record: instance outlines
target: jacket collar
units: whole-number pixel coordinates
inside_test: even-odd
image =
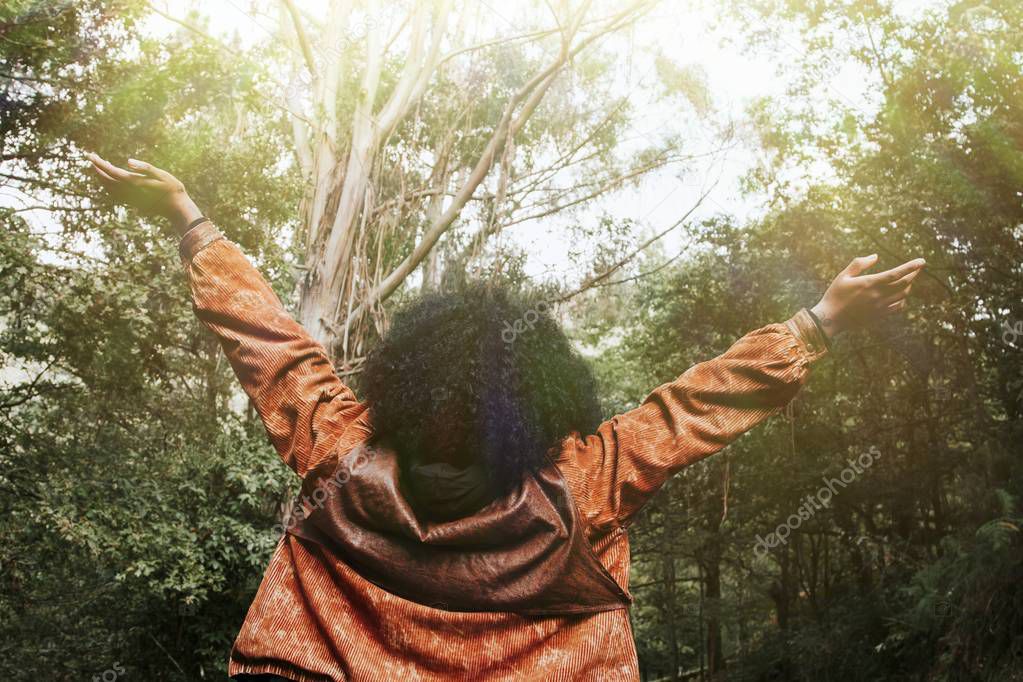
[[[394,594],[411,601],[451,611],[496,611],[535,615],[560,615],[604,611],[627,607],[632,600],[597,559],[586,538],[584,528],[564,478],[553,462],[523,481],[521,485],[469,515],[441,522],[419,516],[404,492],[396,454],[390,449],[362,444],[337,460],[330,460],[313,469],[303,481],[300,520],[289,530],[297,537],[324,545],[365,579]]]

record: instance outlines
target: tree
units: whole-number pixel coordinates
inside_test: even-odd
[[[511,226],[559,212],[620,186],[625,182],[678,159],[674,145],[652,150],[626,167],[608,162],[627,102],[623,97],[608,98],[604,106],[593,107],[593,97],[581,101],[578,95],[606,80],[607,66],[585,57],[597,42],[637,21],[651,6],[650,1],[603,8],[592,4],[550,6],[552,25],[507,35],[482,35],[480,4],[467,3],[456,10],[451,2],[413,3],[400,19],[364,10],[357,40],[346,40],[360,14],[351,4],[335,2],[314,40],[294,2],[285,2],[293,54],[302,56],[302,67],[295,63],[288,102],[292,117],[296,155],[308,184],[302,210],[306,272],[301,292],[300,321],[322,341],[341,340],[345,360],[361,352],[365,320],[423,264],[424,286],[437,286],[444,263],[460,269],[480,253],[487,240]],[[465,248],[450,248],[442,256],[434,249],[465,211],[472,213],[475,225],[461,238]],[[554,187],[552,180],[575,176],[575,185]],[[556,101],[545,112],[541,105],[553,95]],[[403,60],[389,56],[393,50],[404,53]],[[537,110],[547,115],[534,120]]]

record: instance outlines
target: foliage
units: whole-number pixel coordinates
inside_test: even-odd
[[[789,84],[785,96],[756,103],[749,113],[766,159],[744,182],[766,207],[759,220],[714,217],[691,231],[688,258],[673,262],[657,252],[575,299],[569,329],[593,362],[607,415],[633,406],[653,387],[722,350],[752,327],[780,320],[809,303],[853,256],[877,251],[889,265],[919,254],[930,263],[907,316],[840,342],[790,410],[669,482],[632,529],[633,630],[644,675],[656,679],[685,670],[752,680],[1018,680],[1023,646],[1023,469],[1019,457],[1023,403],[1021,273],[1023,224],[1023,6],[1013,0],[994,0],[912,12],[881,2],[767,0],[724,7],[721,24],[760,51],[797,36],[803,43],[778,74]],[[219,225],[253,257],[294,310],[293,241],[304,187],[285,155],[291,143],[273,92],[275,48],[228,53],[184,30],[157,44],[140,36],[144,2],[20,2],[0,8],[0,172],[13,199],[0,214],[0,538],[0,674],[14,680],[89,678],[117,665],[141,679],[223,679],[225,658],[273,548],[272,526],[297,483],[273,454],[212,339],[194,320],[170,235],[108,204],[84,174],[80,150],[92,149],[118,160],[134,155],[173,168]],[[395,136],[436,142],[455,129],[466,160],[486,136],[486,109],[497,107],[535,58],[507,48],[491,52],[475,74],[451,72]],[[545,146],[572,137],[578,116],[599,116],[574,95],[605,83],[608,65],[598,53],[579,61],[576,86],[553,88],[521,133],[520,177],[540,167]],[[753,547],[847,461],[874,446],[881,459],[766,556]],[[613,266],[638,236],[636,226],[610,214],[577,230],[596,242],[594,274]],[[705,74],[661,60],[656,66],[665,86],[704,116],[715,117]],[[608,123],[594,140],[590,162],[629,171],[616,146],[630,109],[610,100]],[[471,76],[489,84],[468,124],[447,115],[460,101],[433,101]],[[525,289],[518,252],[478,260],[478,272]],[[402,259],[426,218],[412,214],[411,231],[379,245],[388,263]],[[858,73],[863,92],[837,93],[827,85],[840,69]],[[456,226],[443,260],[457,262],[472,240]],[[482,201],[465,223],[476,228],[497,208]],[[399,65],[389,64],[380,87],[389,93]],[[400,145],[384,147],[383,162],[401,161]]]
[[[752,112],[770,161],[749,175],[747,187],[764,196],[770,209],[763,219],[739,227],[717,220],[704,225],[704,254],[623,296],[628,311],[598,333],[625,331],[623,342],[600,357],[599,376],[618,405],[635,403],[652,386],[672,378],[694,361],[718,353],[750,326],[783,319],[819,296],[827,279],[856,254],[878,252],[889,265],[920,255],[930,264],[908,315],[841,341],[795,404],[791,416],[748,434],[718,458],[683,471],[633,531],[635,579],[648,606],[634,619],[642,660],[649,675],[671,675],[673,669],[731,669],[730,679],[840,680],[881,679],[1001,680],[1018,678],[1022,640],[1019,616],[1021,466],[1018,455],[1022,357],[1012,331],[1021,316],[1021,200],[1023,48],[1018,3],[963,4],[906,17],[885,4],[779,2],[735,9],[755,48],[774,45],[787,28],[796,28],[807,49],[789,69],[791,85],[784,98],[757,103]],[[789,542],[760,558],[754,550],[756,538],[786,519],[827,476],[835,476],[848,459],[873,447],[882,453],[880,462],[793,533]],[[821,83],[850,62],[863,73],[865,95],[857,101],[833,95],[822,109]],[[712,661],[717,636],[727,660]],[[861,106],[876,96],[876,114]]]
[[[111,206],[84,174],[81,149],[103,150],[119,160],[134,154],[161,164],[173,157],[175,171],[200,191],[204,205],[231,237],[257,256],[283,293],[290,289],[286,260],[275,239],[293,215],[298,190],[292,180],[274,170],[281,134],[254,114],[240,126],[235,104],[239,98],[258,106],[251,88],[256,68],[245,69],[214,51],[141,41],[131,31],[139,7],[104,3],[38,3],[4,23],[4,68],[17,78],[5,78],[2,116],[4,176],[21,201],[3,211],[0,239],[0,348],[5,366],[0,415],[0,562],[4,588],[0,589],[0,672],[9,679],[87,679],[119,664],[127,674],[156,680],[184,667],[189,677],[219,670],[273,547],[272,524],[294,486],[251,415],[230,406],[234,381],[217,345],[192,317],[174,240],[154,226]]]

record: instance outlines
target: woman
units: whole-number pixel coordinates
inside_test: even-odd
[[[296,518],[290,518],[230,655],[229,674],[239,679],[333,680],[394,679],[480,679],[637,680],[639,673],[627,612],[629,553],[627,526],[646,501],[679,469],[712,454],[790,402],[807,379],[810,366],[828,353],[831,336],[900,311],[924,262],[921,258],[879,274],[866,274],[877,256],[853,259],[813,308],[747,334],[719,357],[697,365],[652,392],[638,408],[600,423],[591,375],[545,309],[492,286],[423,298],[395,313],[389,332],[371,353],[362,378],[367,400],[361,402],[334,372],[325,350],[294,321],[244,255],[202,215],[179,181],[165,171],[132,160],[127,171],[90,154],[98,179],[122,202],[166,216],[182,236],[180,248],[198,318],[216,335],[283,460],[304,480]]]

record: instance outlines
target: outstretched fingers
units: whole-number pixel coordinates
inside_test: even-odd
[[[104,185],[109,186],[116,185],[117,180],[113,178],[105,172],[98,166],[93,163],[92,168],[96,174]]]
[[[911,291],[914,281],[921,271],[920,269],[916,269],[894,281],[883,283],[875,283],[871,285],[875,291],[875,295],[879,298],[883,305],[887,305],[907,297]]]
[[[887,271],[867,276],[869,284],[882,284],[889,285],[894,284],[911,275],[913,276],[921,270],[927,262],[922,258],[918,258],[913,260],[909,261]]]
[[[170,174],[163,170],[154,166],[150,163],[129,158],[127,164],[135,172],[147,176],[158,181],[166,181],[172,178]]]
[[[889,292],[904,289],[911,285],[923,268],[912,270],[912,271],[893,281],[884,282],[880,282],[879,285],[882,291]]]
[[[102,172],[106,177],[112,181],[127,182],[133,183],[145,177],[144,175],[127,171],[116,166],[110,163],[101,157],[93,153],[89,153],[87,157],[96,169]]]
[[[901,289],[889,294],[881,299],[883,305],[889,305],[907,298],[912,288],[912,284],[910,284]]]

